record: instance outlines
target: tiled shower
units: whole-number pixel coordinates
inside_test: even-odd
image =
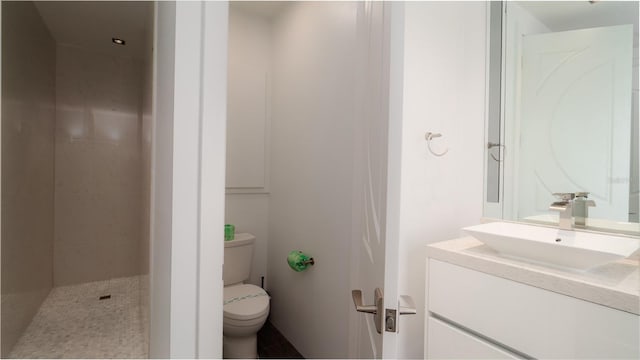
[[[149,205],[150,184],[152,61],[152,2],[2,2],[2,315],[2,357],[32,358],[45,357],[119,358],[146,357],[148,344]],[[110,31],[117,37],[121,25],[142,34],[125,45],[139,48],[135,51],[125,50],[104,35]],[[121,21],[107,20],[119,12],[126,14]],[[86,43],[90,38],[101,44]]]

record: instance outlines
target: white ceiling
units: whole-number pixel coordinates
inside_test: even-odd
[[[597,1],[594,3],[585,0],[581,1],[520,1],[516,3],[527,10],[534,16],[544,23],[551,31],[561,31],[592,27],[609,26],[627,24],[634,24],[634,32],[638,34],[639,10],[638,1]]]
[[[147,27],[151,25],[150,10],[153,2],[133,1],[36,1],[35,4],[50,32],[58,43],[74,45],[98,51],[142,58],[145,53],[145,46],[152,46],[145,43]],[[126,42],[125,46],[116,45],[112,43],[112,37],[123,38]]]
[[[150,11],[153,2],[147,1],[36,1],[35,4],[52,35],[58,43],[75,45],[99,51],[142,58],[145,53],[146,28],[151,26]],[[583,1],[518,1],[519,4],[544,23],[553,31],[561,31],[589,27],[629,24],[634,24],[634,31],[637,40],[639,16],[638,1],[598,1],[593,4],[585,0]],[[232,1],[231,6],[269,18],[273,18],[283,11],[288,2],[284,1]],[[126,41],[126,46],[119,46],[112,43],[112,37],[119,37]]]

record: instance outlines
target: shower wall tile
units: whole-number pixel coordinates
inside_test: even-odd
[[[153,21],[154,15],[154,11],[153,7],[149,7],[147,14],[146,42],[145,59],[143,66],[144,78],[143,76],[141,137],[142,177],[141,190],[142,202],[141,213],[142,227],[140,241],[140,252],[139,271],[141,275],[139,284],[140,288],[139,306],[143,337],[146,343],[149,344],[149,313],[150,309],[149,294],[150,286],[149,282],[150,262],[150,240],[151,186],[151,157],[153,121],[153,108],[152,104],[153,86],[153,60],[154,26]]]
[[[53,273],[52,257],[53,259],[54,155],[55,93],[55,43],[32,2],[4,2],[2,6],[2,175],[1,286],[1,344],[0,357],[5,358],[29,323],[52,287]]]
[[[66,45],[58,44],[57,51],[56,84],[57,105],[55,156],[55,211],[54,282],[56,286],[136,275],[140,273],[140,238],[142,234],[142,199],[141,190],[142,176],[141,137],[142,115],[141,111],[142,81],[141,62],[132,58],[113,56]]]

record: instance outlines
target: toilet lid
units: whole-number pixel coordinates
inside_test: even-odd
[[[269,296],[263,289],[257,286],[249,284],[242,284],[224,288],[224,317],[239,320],[244,320],[258,317],[268,312],[269,302]]]

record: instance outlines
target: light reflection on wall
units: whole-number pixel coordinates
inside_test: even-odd
[[[108,143],[118,146],[121,142],[134,143],[139,136],[139,126],[140,116],[136,113],[121,112],[108,109],[87,109],[76,107],[62,106],[58,110],[58,116],[64,118],[59,127],[58,137],[61,139],[65,138],[71,141],[88,141]]]
[[[141,128],[142,62],[131,58],[119,57],[58,44],[56,89],[57,105],[56,130],[56,198],[54,282],[56,286],[134,275],[139,273],[140,238],[142,229],[141,193],[142,179],[141,146]]]

